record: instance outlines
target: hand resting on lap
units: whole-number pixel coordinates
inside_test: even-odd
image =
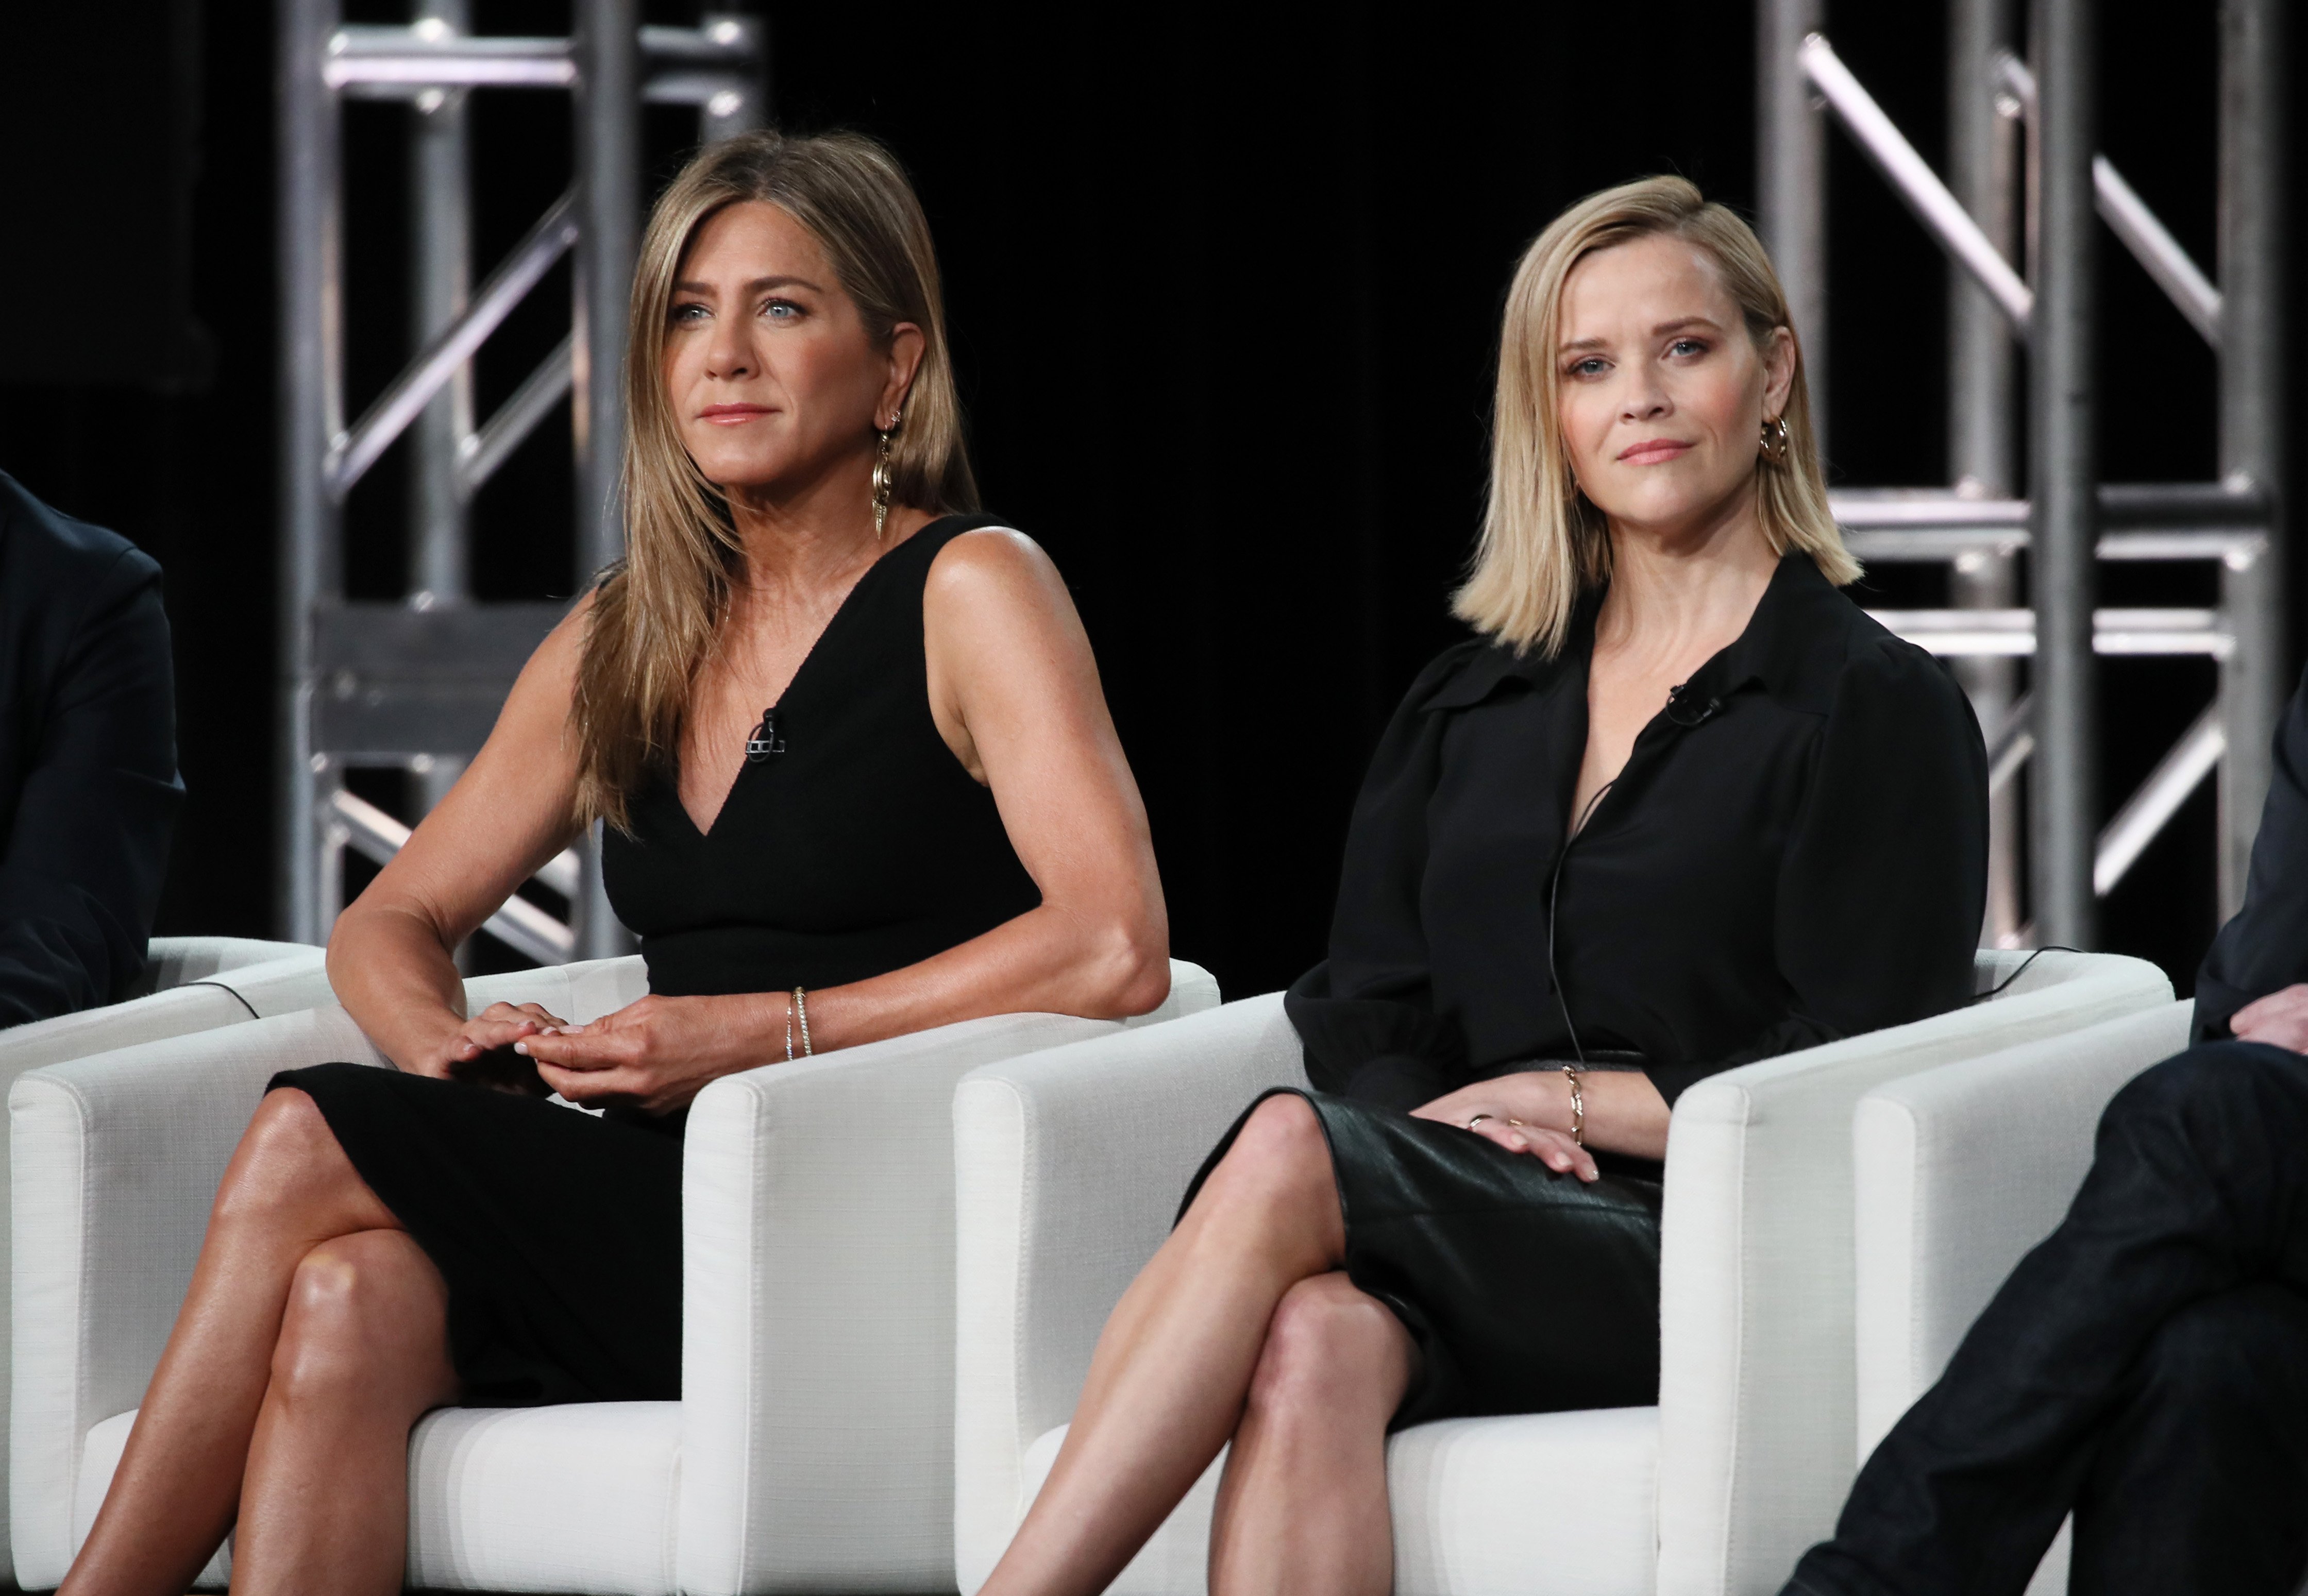
[[[2296,983],[2263,997],[2238,1010],[2230,1019],[2230,1028],[2236,1039],[2269,1044],[2295,1052],[2308,1053],[2308,984]]]

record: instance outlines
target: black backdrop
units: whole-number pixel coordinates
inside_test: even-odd
[[[940,243],[977,463],[990,503],[1046,544],[1075,589],[1154,822],[1179,955],[1210,965],[1232,995],[1275,987],[1319,955],[1345,819],[1366,752],[1409,675],[1456,633],[1444,605],[1479,512],[1495,315],[1517,251],[1565,202],[1615,180],[1671,169],[1743,210],[1753,202],[1753,22],[1746,5],[1675,0],[1644,7],[1393,8],[806,6],[772,2],[773,104],[789,127],[858,126],[887,140],[915,173]],[[132,535],[165,564],[178,651],[186,808],[162,914],[163,931],[263,933],[270,927],[271,817],[267,813],[275,485],[270,6],[142,0],[200,41],[189,303],[214,354],[213,378],[194,391],[165,391],[157,356],[141,355],[135,237],[169,162],[107,164],[111,219],[64,241],[50,287],[15,287],[0,316],[82,316],[91,357],[73,381],[0,383],[0,466],[60,506]],[[1839,135],[1831,135],[1833,474],[1855,485],[1943,480],[1944,270],[1938,253]],[[2114,8],[2105,43],[2106,149],[2202,262],[2212,262],[2215,42],[2209,8]],[[2200,343],[2105,236],[2106,455],[2112,477],[2200,480],[2213,471],[2212,363]],[[349,387],[357,411],[406,351],[401,109],[358,103],[348,111]],[[570,593],[566,426],[549,425],[486,491],[478,510],[474,584],[487,599]],[[2106,945],[2157,958],[2186,990],[2213,922],[2209,783],[2107,904]],[[568,179],[567,102],[556,94],[496,92],[477,100],[478,269],[486,270]],[[1829,30],[1847,60],[1935,163],[1944,123],[1940,8],[1842,3]],[[2209,695],[2209,665],[2107,663],[2108,808],[2113,809]],[[354,495],[349,576],[359,596],[399,594],[405,556],[397,453]],[[46,131],[0,161],[73,161],[91,104],[66,63],[31,72],[18,50],[19,124]],[[485,352],[478,379],[486,414],[565,326],[566,278],[555,277]],[[2208,603],[2209,576],[2150,569],[2111,573],[2106,603]],[[482,31],[559,32],[568,13],[556,0],[476,0]],[[653,180],[676,167],[694,123],[655,109],[648,121]],[[1863,597],[1936,603],[1936,577],[1886,568]],[[690,21],[694,7],[663,0],[651,21]],[[389,4],[349,8],[356,21],[406,16]]]

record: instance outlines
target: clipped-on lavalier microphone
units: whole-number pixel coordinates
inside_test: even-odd
[[[1700,725],[1718,712],[1723,706],[1719,698],[1709,695],[1702,701],[1690,692],[1690,682],[1685,682],[1670,688],[1665,716],[1672,724],[1687,728]]]

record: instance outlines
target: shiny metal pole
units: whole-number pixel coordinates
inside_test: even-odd
[[[575,102],[581,221],[576,253],[573,400],[576,451],[576,563],[581,584],[621,555],[624,544],[618,483],[624,419],[622,387],[628,299],[637,245],[640,207],[641,95],[636,0],[580,0],[575,49],[579,75]],[[630,938],[616,919],[601,888],[597,833],[580,850],[583,866],[573,911],[581,957],[612,957],[630,948]]]
[[[2092,168],[2096,130],[2095,0],[2037,0],[2035,7],[2040,150],[2039,255],[2029,360],[2031,578],[2037,621],[2032,691],[2038,737],[2031,783],[2031,869],[2034,921],[2038,942],[2090,948],[2096,941],[2095,847],[2098,819],[2093,634],[2096,595],[2097,489],[2095,362],[2097,222]]]
[[[2270,778],[2272,742],[2291,683],[2285,620],[2284,346],[2285,114],[2283,69],[2286,0],[2224,0],[2220,8],[2221,51],[2218,274],[2224,305],[2220,352],[2219,466],[2226,486],[2261,489],[2271,506],[2266,551],[2252,561],[2231,557],[2223,571],[2223,607],[2235,643],[2222,670],[2221,705],[2226,746],[2219,788],[2219,892],[2223,917],[2241,907],[2250,851]]]
[[[2014,202],[2019,167],[2018,107],[1996,83],[1995,56],[2011,44],[2015,0],[1951,0],[1948,72],[1950,188],[2000,253],[2012,260],[2018,236]],[[2014,344],[2009,319],[1967,271],[1949,270],[1949,477],[1958,494],[1985,499],[2007,499],[2016,493]],[[2014,942],[2026,918],[2020,877],[2020,828],[2024,822],[2018,783],[2008,783],[1992,795],[1987,908],[1982,940],[1991,946]],[[1982,550],[1960,554],[1951,566],[1951,601],[1957,608],[2001,609],[2016,599],[2015,561],[2008,554]],[[1978,656],[1957,661],[1954,673],[1968,692],[1985,738],[1995,739],[2016,702],[2017,671],[2010,659]]]
[[[1824,450],[1828,436],[1825,123],[1796,56],[1805,37],[1823,26],[1825,0],[1761,0],[1757,13],[1757,203],[1760,229],[1787,294],[1803,353],[1813,423]]]
[[[469,294],[471,247],[467,90],[433,87],[414,99],[410,107],[411,348],[420,350],[463,313]],[[459,466],[474,428],[472,367],[462,365],[420,415],[410,431],[410,605],[422,611],[469,601],[469,519]],[[419,34],[451,39],[470,30],[469,0],[417,0],[412,25]],[[427,753],[414,768],[418,813],[428,812],[447,793],[465,767],[461,758]]]
[[[322,75],[325,46],[339,23],[338,0],[277,0],[278,229],[280,424],[280,522],[275,707],[278,875],[275,920],[283,936],[311,943],[325,939],[321,862],[328,841],[322,810],[327,775],[314,751],[311,694],[315,604],[341,589],[338,511],[326,488],[323,467],[329,443],[343,427],[341,364],[341,236],[339,105]]]

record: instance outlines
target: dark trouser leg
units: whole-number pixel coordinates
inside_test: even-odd
[[[2308,1298],[2286,1285],[2264,1283],[2219,1293],[2182,1309],[2154,1336],[2133,1370],[2132,1395],[2102,1429],[2075,1510],[2077,1529],[2070,1596],[2295,1596],[2308,1568]]]
[[[2136,1359],[2176,1312],[2214,1294],[2270,1280],[2308,1289],[2308,1059],[2259,1043],[2228,1043],[2198,1047],[2150,1068],[2117,1094],[2100,1121],[2093,1167],[2061,1228],[2024,1258],[1965,1337],[1942,1379],[1902,1418],[1862,1469],[1832,1540],[1805,1554],[1790,1590],[1842,1596],[2018,1596],[2088,1478],[2098,1435],[2122,1403]]]

